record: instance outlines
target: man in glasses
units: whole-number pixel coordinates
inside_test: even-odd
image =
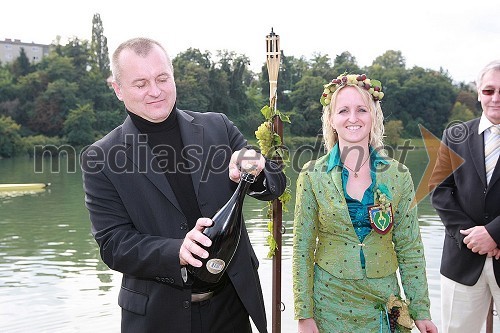
[[[478,333],[485,322],[492,296],[496,307],[500,309],[500,219],[500,167],[498,160],[500,149],[500,60],[496,60],[485,66],[479,73],[476,84],[478,96],[482,109],[482,117],[447,128],[444,132],[443,140],[429,185],[432,191],[431,200],[445,227],[445,235],[441,266],[441,316],[443,333]]]

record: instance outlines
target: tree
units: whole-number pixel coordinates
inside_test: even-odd
[[[48,56],[43,58],[43,59],[39,64],[37,73],[43,73],[47,78],[47,82],[45,82],[45,86],[50,82],[55,81],[59,79],[63,79],[71,82],[76,81],[87,75],[87,71],[80,71],[76,68],[75,64],[75,60],[69,56],[60,55],[56,53],[52,53]]]
[[[388,121],[385,125],[385,143],[390,146],[395,147],[396,147],[401,137],[401,134],[403,130],[403,122],[400,120],[390,120],[392,121]]]
[[[90,104],[86,104],[84,105],[78,105],[76,109],[70,110],[68,116],[64,122],[64,131],[67,137],[67,142],[74,147],[84,146],[92,143],[95,139],[94,125],[96,122],[95,112]]]
[[[457,101],[454,105],[452,110],[448,119],[448,123],[450,123],[456,121],[462,121],[464,122],[475,118],[476,117],[472,111],[465,105]]]
[[[327,81],[337,77],[345,72],[352,73],[360,73],[361,71],[358,65],[357,66],[357,61],[355,57],[348,51],[344,51],[339,55],[336,56],[334,60],[333,72],[330,78],[327,78]]]
[[[393,69],[395,68],[404,69],[406,65],[405,60],[403,56],[401,51],[389,50],[382,54],[384,55],[379,56],[373,61],[372,65],[378,64],[379,65],[384,69]]]
[[[433,133],[441,133],[448,118],[456,98],[456,88],[454,87],[450,78],[437,71],[423,69],[416,66],[409,71],[405,71],[401,69],[389,70],[394,75],[393,79],[386,77],[387,81],[381,80],[386,93],[382,102],[383,106],[384,114],[394,120],[402,120],[404,125],[404,131],[403,135],[407,137],[420,136],[419,123]]]
[[[324,82],[323,78],[306,75],[296,84],[294,89],[289,96],[294,107],[290,116],[293,120],[290,129],[292,134],[300,136],[316,136],[321,130],[321,120],[320,120],[322,108],[319,101],[321,93],[323,89]]]
[[[175,78],[177,90],[177,99],[179,108],[199,111],[209,111],[211,98],[211,90],[209,86],[210,73],[210,69],[212,65],[210,58],[210,53],[207,51],[203,53],[198,49],[189,48],[188,50],[177,55],[172,61],[174,68]]]
[[[468,90],[461,89],[458,93],[456,100],[456,102],[459,102],[464,105],[478,117],[480,116],[482,111],[481,108],[480,102],[478,100],[477,93],[476,91],[471,89],[466,89]]]
[[[91,61],[93,69],[97,69],[105,79],[110,75],[110,65],[108,48],[107,43],[107,39],[104,35],[104,31],[103,24],[101,20],[100,16],[97,12],[93,17],[92,24],[91,54]]]
[[[74,67],[74,76],[79,77],[85,76],[88,71],[88,68],[92,68],[90,61],[91,57],[91,53],[88,40],[81,40],[75,37],[70,39],[66,45],[56,48],[56,52],[61,56],[70,58]]]
[[[316,77],[322,77],[325,83],[333,79],[334,71],[330,63],[330,59],[328,55],[322,55],[317,53],[313,55],[313,57],[311,61],[310,74]]]
[[[49,83],[46,90],[35,99],[35,106],[29,121],[30,128],[36,133],[52,136],[62,135],[63,124],[70,110],[77,104],[78,100],[76,96],[78,88],[77,82],[69,82],[63,79],[62,79]]]
[[[247,97],[245,93],[245,86],[243,85],[247,78],[246,75],[248,71],[247,67],[250,63],[248,57],[224,50],[225,51],[218,51],[218,55],[220,67],[220,70],[224,72],[228,81],[228,89],[227,93],[229,97],[228,104],[228,111],[226,114],[231,117],[236,118],[241,117],[247,109],[248,104]]]
[[[12,68],[12,73],[15,79],[16,79],[21,76],[24,76],[32,72],[32,66],[29,59],[28,58],[23,47],[20,49],[20,53],[19,55],[14,61],[11,66]]]
[[[7,66],[0,66],[0,102],[8,101],[12,99],[15,99],[16,95],[15,91],[14,90],[14,78],[11,72],[8,68]]]
[[[14,156],[21,145],[21,141],[20,130],[21,126],[14,121],[11,117],[0,116],[0,157],[10,157]]]

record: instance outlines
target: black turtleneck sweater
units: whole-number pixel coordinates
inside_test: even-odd
[[[156,158],[157,166],[161,168],[170,184],[183,213],[187,219],[189,230],[194,227],[198,218],[203,217],[199,208],[190,173],[188,172],[178,172],[180,166],[180,170],[187,170],[188,165],[181,152],[184,147],[177,119],[177,114],[174,108],[166,120],[159,123],[153,123],[128,111],[128,113],[134,124],[142,134],[147,134],[148,144]]]

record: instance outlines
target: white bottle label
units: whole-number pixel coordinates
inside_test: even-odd
[[[207,261],[206,266],[207,269],[210,273],[215,274],[219,274],[223,270],[225,266],[225,262],[223,260],[219,259],[211,259]]]

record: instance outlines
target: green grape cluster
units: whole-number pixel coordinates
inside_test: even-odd
[[[330,82],[324,85],[324,90],[320,98],[320,102],[324,107],[330,104],[333,93],[340,87],[348,85],[356,85],[368,91],[372,96],[374,101],[379,101],[384,97],[384,93],[382,91],[382,85],[380,81],[372,79],[367,78],[366,74],[349,74],[345,73],[340,75],[334,79]]]
[[[256,137],[258,140],[259,147],[261,151],[261,152],[264,156],[268,156],[269,152],[271,149],[273,145],[273,140],[274,136],[273,134],[272,123],[270,122],[263,122],[257,129],[255,132]]]

